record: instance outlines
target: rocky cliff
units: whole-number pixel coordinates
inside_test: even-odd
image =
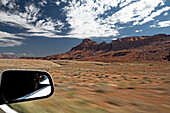
[[[35,59],[58,60],[56,59],[70,60],[74,59],[75,60],[82,60],[101,61],[107,62],[120,61],[169,61],[170,59],[169,57],[170,53],[170,35],[162,34],[156,34],[158,35],[151,36],[131,37],[127,37],[115,40],[108,44],[105,42],[104,42],[100,44],[95,42],[90,39],[84,39],[80,44],[75,47],[72,48],[69,52],[62,54],[58,54],[41,58],[33,58]]]

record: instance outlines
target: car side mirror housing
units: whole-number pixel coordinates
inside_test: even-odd
[[[7,70],[3,72],[2,73],[0,76],[0,104],[7,104],[21,102],[33,100],[42,99],[50,97],[54,92],[54,87],[52,79],[49,73],[44,71],[28,70]]]

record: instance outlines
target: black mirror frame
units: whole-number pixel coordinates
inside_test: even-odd
[[[53,80],[51,76],[48,72],[44,71],[34,70],[6,70],[2,72],[0,76],[0,97],[1,95],[0,100],[1,101],[4,101],[2,103],[0,102],[0,105],[3,104],[8,104],[22,102],[35,100],[47,98],[53,95],[54,91],[54,87]],[[50,84],[51,88],[51,93],[49,95],[40,97],[30,98],[30,99],[16,100],[11,102],[7,102],[3,96],[1,83],[3,76],[4,73],[8,71],[28,71],[32,72],[30,71],[35,72],[44,73],[49,79]]]

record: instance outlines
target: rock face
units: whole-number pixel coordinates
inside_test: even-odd
[[[82,43],[75,47],[71,49],[71,51],[84,50],[91,50],[98,51],[98,48],[99,44],[89,39],[84,39],[82,42]]]
[[[141,46],[145,46],[154,43],[152,42],[156,42],[165,41],[169,35],[162,34],[158,34],[158,35],[151,36],[135,37],[127,37],[120,39],[114,40],[109,44],[108,44],[104,42],[100,44],[97,43],[89,39],[82,40],[84,41],[79,45],[71,49],[71,51],[84,50],[88,50],[101,51],[99,50],[106,51],[115,51],[127,49],[133,49],[137,48]]]
[[[100,61],[106,62],[121,61],[169,61],[170,59],[169,60],[170,48],[170,35],[162,34],[156,34],[158,35],[151,36],[131,37],[127,37],[120,39],[114,40],[110,43],[108,44],[104,42],[100,44],[99,44],[95,42],[90,39],[84,39],[81,44],[80,44],[73,48],[68,52],[63,54],[58,54],[41,58],[40,59],[53,60],[58,60],[56,59],[65,60],[81,60]],[[39,58],[33,58],[35,59],[39,59]]]

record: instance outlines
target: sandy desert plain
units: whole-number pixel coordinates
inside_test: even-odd
[[[8,105],[20,113],[169,113],[170,109],[170,62],[122,62],[104,63],[100,62],[80,61],[75,61],[55,60],[51,61],[41,60],[10,59],[0,59],[0,70],[1,72],[7,69],[28,69],[41,70],[48,71],[52,76],[54,81],[55,91],[54,95],[47,99],[38,100],[26,102],[12,104]]]

